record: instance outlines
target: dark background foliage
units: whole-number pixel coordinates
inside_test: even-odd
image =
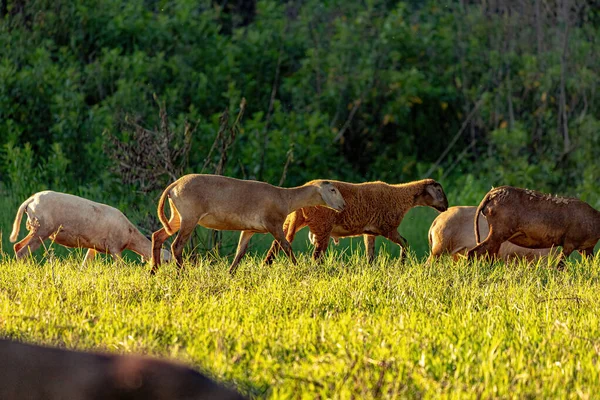
[[[7,235],[16,205],[42,188],[67,191],[122,208],[147,233],[156,227],[154,207],[161,188],[171,182],[174,172],[214,172],[223,156],[223,141],[231,137],[222,174],[292,186],[316,178],[402,182],[429,176],[439,180],[447,191],[451,205],[476,203],[492,185],[509,184],[576,196],[600,207],[600,105],[598,94],[600,55],[600,2],[569,0],[422,1],[346,0],[262,1],[52,0],[0,0],[0,188],[6,210],[2,230]],[[244,117],[235,125],[243,97],[246,101]],[[226,109],[229,117],[225,127],[220,118]],[[170,154],[177,156],[176,164],[168,165]],[[151,176],[139,171],[151,167]],[[150,182],[135,177],[153,176]]]

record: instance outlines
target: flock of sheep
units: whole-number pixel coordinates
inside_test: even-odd
[[[337,181],[315,180],[298,187],[284,188],[257,181],[243,180],[209,174],[190,174],[182,177],[168,186],[163,192],[158,203],[158,216],[163,226],[148,239],[116,208],[64,193],[45,191],[34,194],[19,206],[10,237],[11,243],[17,240],[23,213],[27,214],[28,235],[14,246],[16,257],[21,258],[36,250],[48,237],[62,246],[88,248],[84,263],[98,252],[108,253],[118,260],[123,249],[132,250],[152,263],[151,273],[155,274],[163,259],[167,261],[173,257],[181,269],[183,249],[197,224],[211,229],[241,231],[236,254],[229,270],[233,274],[247,250],[250,238],[256,233],[269,233],[275,238],[264,262],[270,264],[281,249],[295,263],[291,245],[297,231],[306,226],[310,229],[309,237],[315,248],[312,258],[319,260],[327,248],[330,239],[363,235],[368,259],[373,261],[375,236],[383,236],[405,249],[408,243],[397,231],[407,211],[416,206],[428,206],[442,212],[433,222],[429,231],[430,255],[429,262],[445,253],[455,256],[466,253],[467,258],[486,255],[505,258],[520,257],[531,259],[546,256],[558,246],[562,247],[559,257],[559,267],[564,266],[564,258],[577,249],[583,256],[592,256],[594,247],[600,238],[600,212],[579,199],[553,196],[530,190],[507,186],[495,188],[488,192],[478,207],[448,207],[448,201],[441,185],[431,178],[402,184],[375,182],[356,184]],[[178,231],[170,252],[162,249],[165,240]],[[166,199],[169,203],[171,214],[167,220],[164,209]],[[487,238],[480,243],[480,232]],[[479,217],[483,214],[487,223]]]
[[[442,212],[432,223],[429,233],[431,252],[428,263],[443,254],[491,255],[505,258],[522,257],[533,259],[547,255],[555,246],[562,246],[559,264],[575,249],[590,257],[600,237],[600,212],[578,199],[553,196],[530,190],[504,186],[489,191],[478,207],[448,207],[448,201],[441,185],[432,179],[392,185],[382,182],[355,184],[336,181],[315,180],[295,188],[281,188],[262,182],[241,180],[215,175],[186,175],[167,187],[158,201],[158,215],[163,227],[154,233],[151,242],[116,208],[68,194],[49,191],[37,192],[20,205],[9,240],[17,240],[23,214],[27,214],[28,235],[14,246],[16,257],[21,258],[36,250],[48,238],[64,246],[88,248],[84,263],[102,251],[118,259],[123,249],[129,249],[152,261],[152,274],[156,272],[162,259],[170,260],[172,254],[178,266],[182,266],[182,251],[196,225],[219,230],[241,230],[237,252],[230,268],[232,274],[248,248],[249,239],[256,233],[270,233],[275,239],[264,261],[269,264],[281,249],[295,262],[291,244],[298,230],[306,226],[310,229],[309,238],[315,247],[313,259],[320,260],[331,238],[335,241],[342,237],[363,235],[368,261],[374,260],[374,237],[383,236],[405,249],[408,244],[397,230],[406,212],[416,206],[428,206]],[[183,366],[146,358],[88,353],[30,345],[0,339],[0,356],[4,370],[0,377],[0,399],[42,398],[51,400],[69,398],[91,399],[102,398],[153,399],[243,399],[240,395]],[[165,239],[178,232],[169,252],[161,248]],[[166,217],[164,208],[167,198],[171,210],[170,219]],[[480,243],[480,232],[488,237]],[[487,224],[479,216],[486,216]]]

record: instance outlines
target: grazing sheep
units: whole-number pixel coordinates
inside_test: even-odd
[[[120,258],[121,253],[124,249],[128,249],[142,256],[143,259],[150,259],[152,252],[151,241],[141,234],[137,228],[128,220],[122,212],[113,207],[69,194],[51,191],[43,191],[35,194],[22,203],[18,210],[13,226],[10,241],[15,242],[18,237],[23,213],[27,214],[27,228],[30,232],[24,239],[13,246],[17,259],[24,257],[35,251],[48,238],[57,243],[67,247],[79,247],[88,249],[82,265],[94,258],[97,252],[109,253],[116,259]],[[170,253],[165,251],[162,256],[166,259],[170,259]]]
[[[488,254],[496,256],[502,243],[508,241],[519,246],[536,249],[562,246],[563,250],[559,257],[559,267],[564,266],[564,257],[568,257],[574,250],[578,250],[584,257],[592,256],[594,247],[600,238],[600,213],[588,204],[578,199],[554,196],[531,190],[507,186],[502,186],[489,191],[479,205],[474,219],[475,235],[478,245],[467,253],[468,258],[478,255]],[[486,239],[480,243],[478,220],[481,213],[485,216],[490,227],[490,231]]]
[[[291,246],[287,241],[282,229],[283,222],[288,214],[299,208],[316,205],[322,205],[332,208],[334,213],[344,208],[344,200],[341,194],[330,182],[321,180],[313,181],[302,186],[293,188],[281,188],[263,182],[242,180],[215,175],[190,174],[180,178],[165,189],[158,204],[158,215],[164,227],[152,234],[153,250],[153,266],[150,273],[154,274],[159,266],[158,253],[165,240],[179,229],[179,233],[172,245],[172,252],[178,266],[182,267],[182,251],[196,225],[218,230],[237,230],[241,231],[237,252],[229,270],[233,274],[240,260],[247,250],[249,239],[256,233],[271,233],[284,249],[291,260],[295,262]],[[171,218],[167,220],[164,211],[164,204],[167,197],[171,210]]]
[[[0,357],[2,368],[0,375],[0,400],[64,400],[68,399],[89,400],[112,399],[142,400],[243,399],[241,395],[216,383],[199,373],[182,365],[145,357],[90,353],[20,343],[0,338]]]
[[[403,249],[407,246],[406,240],[399,234],[397,230],[405,214],[412,208],[416,206],[429,206],[444,212],[448,206],[448,201],[440,184],[431,178],[408,183],[391,185],[383,182],[371,182],[356,184],[335,181],[331,181],[340,191],[346,202],[346,207],[342,212],[337,213],[322,207],[305,207],[290,214],[286,219],[284,225],[284,230],[287,240],[291,243],[299,230],[305,226],[309,226],[315,246],[312,258],[319,260],[328,246],[329,238],[333,237],[334,241],[342,237],[363,235],[368,259],[371,262],[374,258],[374,246],[376,236],[381,235],[397,244]],[[281,247],[274,241],[264,262],[270,263]]]
[[[430,228],[428,235],[431,252],[427,262],[430,262],[445,253],[452,255],[455,260],[458,260],[457,254],[464,254],[477,245],[473,228],[473,222],[476,212],[477,207],[473,206],[457,206],[448,208],[448,210],[440,214],[433,222]],[[500,257],[507,260],[514,258],[524,258],[532,261],[548,255],[552,249],[530,249],[514,245],[509,242],[503,242],[498,253]],[[482,218],[479,222],[479,228],[485,237],[488,235],[489,229],[486,221]]]

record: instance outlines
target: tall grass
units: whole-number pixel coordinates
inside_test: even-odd
[[[271,267],[261,266],[259,257],[247,257],[234,278],[226,273],[228,259],[201,258],[198,263],[189,263],[180,275],[173,266],[164,266],[154,278],[138,263],[115,264],[100,259],[81,269],[81,254],[63,260],[48,258],[40,264],[33,259],[17,262],[7,256],[0,264],[0,335],[21,340],[81,349],[95,349],[120,353],[137,352],[178,359],[203,370],[213,377],[238,386],[244,393],[261,398],[278,398],[485,397],[592,397],[600,391],[600,307],[597,297],[600,290],[600,256],[591,262],[570,261],[564,272],[544,265],[451,262],[445,259],[434,265],[421,264],[412,254],[403,263],[381,251],[374,265],[363,264],[362,251],[344,255],[330,251],[324,264],[316,266],[304,255],[295,266],[282,257]]]

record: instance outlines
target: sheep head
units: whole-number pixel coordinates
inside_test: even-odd
[[[343,210],[345,206],[345,201],[339,190],[329,181],[319,181],[314,184],[318,189],[318,191],[325,204],[323,205],[338,212]]]
[[[430,180],[424,184],[423,191],[419,197],[418,204],[431,207],[441,212],[447,211],[448,207],[448,201],[444,191],[442,187],[439,183],[434,180]]]

